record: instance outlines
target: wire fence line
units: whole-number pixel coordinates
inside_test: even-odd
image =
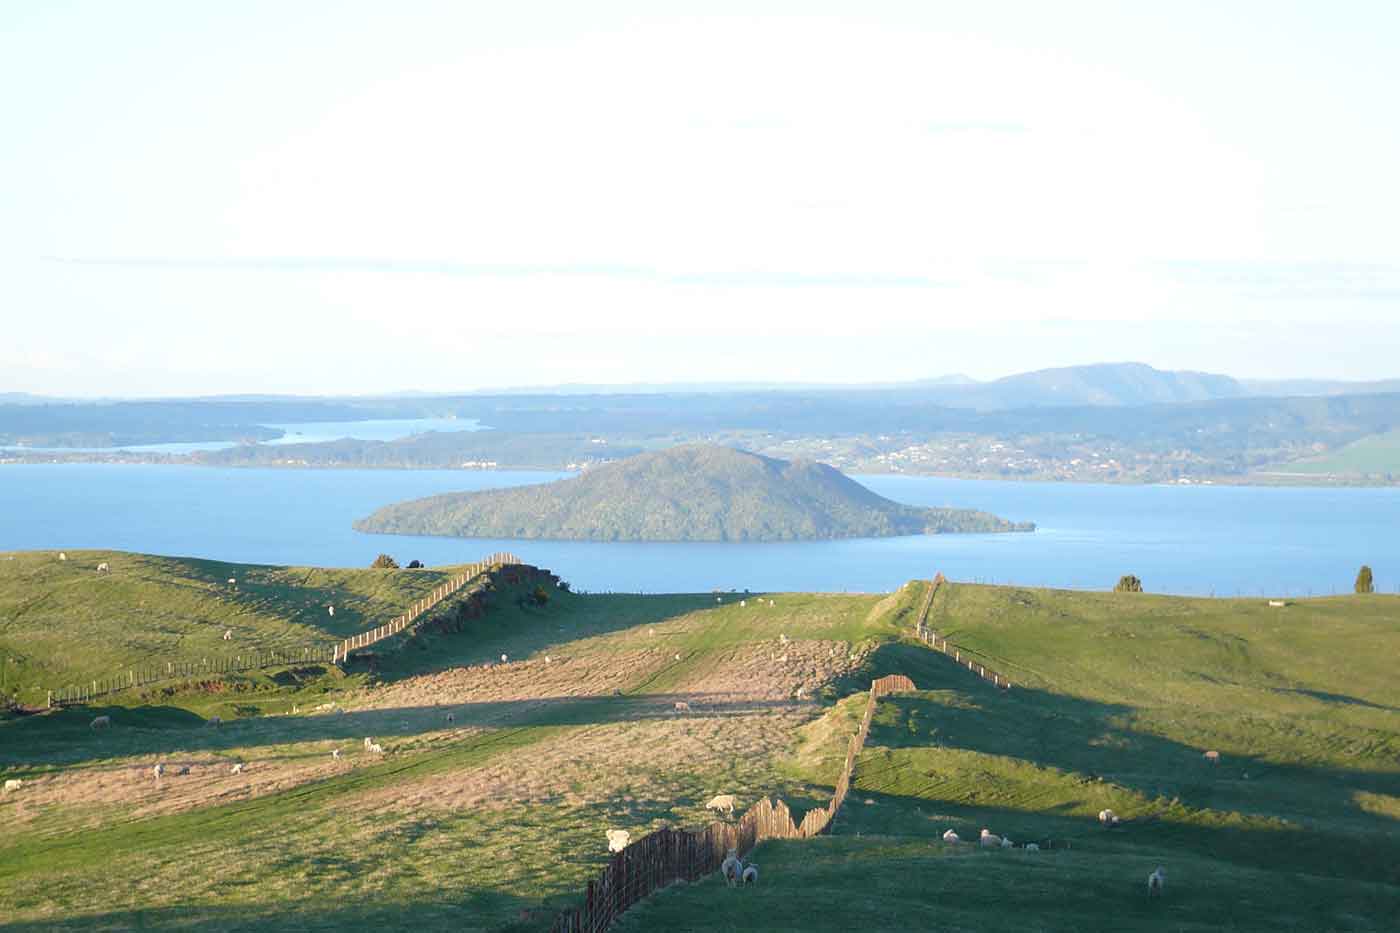
[[[465,570],[436,587],[426,596],[414,602],[404,614],[370,631],[346,638],[334,644],[246,652],[230,656],[143,666],[133,666],[118,674],[66,686],[48,692],[48,706],[79,705],[126,690],[147,686],[162,681],[176,680],[307,663],[343,663],[352,652],[399,634],[422,620],[427,613],[444,601],[455,596],[465,587],[492,571],[508,566],[522,564],[518,556],[502,551],[468,566]]]
[[[895,674],[872,681],[860,726],[850,739],[844,764],[828,805],[807,812],[801,822],[796,824],[786,803],[765,797],[756,802],[736,822],[715,822],[697,831],[666,827],[645,835],[614,854],[597,878],[588,882],[581,906],[567,909],[556,916],[550,933],[603,933],[630,907],[657,890],[679,881],[694,882],[718,870],[730,849],[742,856],[766,839],[808,839],[827,831],[849,793],[855,764],[867,738],[878,700],[884,695],[917,690],[911,678]]]
[[[1006,676],[970,658],[964,658],[962,649],[950,643],[927,624],[935,596],[940,589],[948,583],[940,571],[935,576],[929,588],[921,608],[915,628],[916,637],[929,646],[940,651],[973,673],[1004,689],[1010,689],[1012,683]]]

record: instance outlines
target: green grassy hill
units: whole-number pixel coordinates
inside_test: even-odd
[[[541,607],[501,594],[494,608],[459,632],[416,639],[378,667],[242,697],[201,692],[107,707],[113,730],[91,733],[92,709],[0,721],[0,776],[27,782],[0,800],[0,904],[10,931],[214,928],[233,930],[543,930],[605,862],[604,829],[703,824],[708,795],[734,791],[744,807],[762,794],[780,795],[799,811],[825,802],[872,677],[902,671],[922,689],[881,702],[849,799],[829,838],[759,846],[760,887],[730,892],[714,879],[657,893],[626,916],[619,930],[1193,930],[1394,931],[1400,920],[1400,679],[1386,674],[1400,652],[1400,597],[1347,597],[1300,601],[1278,610],[1260,602],[949,585],[933,601],[934,628],[1018,682],[1001,692],[907,636],[928,584],[914,583],[887,597],[809,594],[588,596],[557,592]],[[940,841],[948,827],[971,839],[984,826],[1044,851],[985,851]],[[1143,881],[1159,863],[1170,873],[1166,899],[1147,902]],[[235,702],[257,707],[219,730],[204,724]],[[155,786],[147,772],[154,761],[192,768]],[[1113,807],[1125,823],[1106,831],[1094,814]],[[364,735],[387,746],[383,759],[362,750]],[[1222,752],[1219,766],[1201,759],[1206,748]]]
[[[719,445],[684,445],[596,467],[583,475],[547,484],[435,496],[388,506],[356,523],[357,530],[384,533],[448,535],[469,537],[657,541],[767,541],[941,533],[1032,530],[1034,525],[1014,525],[989,514],[972,510],[915,508],[885,499],[830,467],[814,462],[777,460]]]
[[[57,551],[0,553],[0,651],[3,691],[30,705],[43,702],[46,689],[116,675],[127,668],[232,656],[246,652],[323,646],[391,619],[450,575],[450,570],[391,570],[298,568],[161,557],[117,551],[69,551],[62,562]],[[110,573],[96,573],[98,563],[108,563]]]

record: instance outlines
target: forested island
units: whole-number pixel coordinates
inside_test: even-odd
[[[575,477],[544,484],[476,492],[447,494],[386,506],[354,525],[364,532],[470,537],[622,541],[785,541],[966,532],[1034,531],[1033,523],[1014,523],[985,512],[967,509],[913,507],[887,500],[827,465],[810,461],[786,461],[722,446],[696,444],[650,452],[600,466]]]

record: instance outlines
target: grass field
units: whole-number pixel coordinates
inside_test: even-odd
[[[1355,475],[1400,474],[1400,429],[1365,437],[1344,446],[1320,458],[1288,462],[1275,468],[1280,471],[1294,473]]]
[[[554,597],[543,608],[518,603],[508,592],[462,632],[415,639],[370,673],[312,669],[206,691],[0,721],[0,775],[26,784],[0,800],[0,928],[11,931],[214,928],[543,930],[606,860],[605,829],[702,824],[710,794],[780,795],[799,811],[826,801],[870,678],[895,671],[911,675],[922,690],[882,701],[847,805],[829,838],[760,846],[760,887],[732,892],[713,880],[660,892],[624,918],[623,930],[1392,930],[1400,928],[1400,679],[1386,674],[1400,652],[1400,599],[1383,596],[1307,600],[1274,610],[1259,602],[948,585],[934,601],[933,626],[1019,682],[1009,693],[998,691],[906,636],[925,583],[886,597],[797,594]],[[939,837],[950,826],[969,839],[983,826],[1045,847],[1039,854],[945,845]],[[1169,868],[1168,898],[1148,903],[1143,880],[1158,863]],[[1093,816],[1111,806],[1126,823],[1105,831]],[[86,723],[100,711],[114,717],[112,730],[94,734]],[[367,734],[387,747],[382,759],[363,750]],[[217,729],[205,724],[211,714],[242,717]],[[170,770],[158,787],[148,771],[159,760]],[[1223,753],[1218,767],[1201,760],[1207,747]]]

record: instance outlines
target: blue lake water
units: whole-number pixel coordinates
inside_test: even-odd
[[[268,424],[263,426],[284,431],[284,437],[261,442],[272,445],[334,441],[345,438],[388,441],[432,431],[441,432],[474,431],[487,428],[474,419],[424,418],[420,419],[390,419],[341,422],[307,422]],[[0,450],[40,452],[108,452],[117,451],[179,454],[226,449],[239,445],[237,441],[202,441],[198,442],[177,442],[97,448],[91,447],[38,447],[0,446]]]
[[[0,465],[0,550],[107,548],[248,562],[332,566],[366,566],[380,551],[430,564],[471,561],[491,551],[511,550],[527,561],[551,568],[582,590],[655,592],[727,589],[880,592],[940,570],[953,579],[1106,589],[1125,573],[1136,573],[1149,591],[1217,595],[1307,595],[1349,590],[1360,563],[1374,567],[1378,588],[1392,593],[1400,582],[1400,489],[1334,489],[1079,485],[879,476],[857,478],[886,497],[913,504],[975,507],[1041,526],[1032,534],[924,536],[778,544],[651,544],[519,541],[366,535],[351,530],[350,522],[384,504],[434,493],[548,481],[564,474],[496,471],[279,470],[97,464]]]

